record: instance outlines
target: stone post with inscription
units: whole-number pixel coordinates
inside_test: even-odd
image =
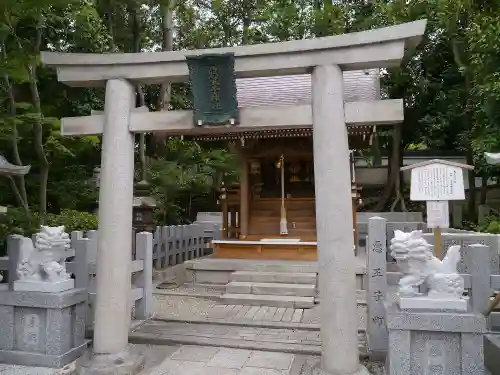
[[[368,239],[367,246],[368,258],[367,281],[367,305],[368,309],[367,336],[369,354],[372,359],[378,359],[385,358],[387,350],[387,342],[388,338],[385,317],[384,303],[386,298],[387,288],[386,258],[387,248],[387,239],[386,232],[387,220],[380,217],[373,217],[368,220]]]

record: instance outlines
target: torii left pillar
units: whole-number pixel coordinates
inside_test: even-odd
[[[134,160],[134,134],[129,131],[130,114],[135,106],[135,89],[130,82],[120,79],[113,79],[106,82],[105,104],[99,200],[99,225],[96,288],[93,347],[93,354],[88,362],[83,364],[79,374],[91,375],[134,375],[143,368],[143,359],[128,353],[128,336],[131,319],[131,268],[132,238],[131,233],[132,223]]]

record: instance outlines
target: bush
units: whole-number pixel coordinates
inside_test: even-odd
[[[498,234],[500,234],[500,222],[498,221],[491,221],[488,226],[486,230],[487,233]]]
[[[486,217],[483,224],[476,226],[476,230],[480,232],[484,232],[494,234],[500,234],[500,221],[498,217],[493,215],[489,215],[491,216]]]
[[[7,214],[0,214],[0,255],[5,255],[6,251],[6,240],[8,235],[13,234],[18,234],[29,237],[33,234],[38,232],[39,228],[39,217],[35,212],[28,216],[22,208],[8,208]],[[97,216],[93,213],[83,212],[72,210],[62,210],[60,214],[53,214],[49,213],[47,216],[47,226],[55,226],[64,225],[66,233],[76,230],[86,231],[96,229],[98,224]]]
[[[47,225],[54,226],[65,225],[65,231],[69,233],[77,230],[81,231],[96,230],[98,226],[98,220],[97,215],[93,213],[77,211],[73,210],[62,210],[59,215],[53,214],[47,214]]]

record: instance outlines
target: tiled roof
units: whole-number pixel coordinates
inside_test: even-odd
[[[287,106],[311,104],[311,75],[298,75],[246,78],[236,79],[238,107],[273,106]],[[344,72],[344,98],[346,102],[380,100],[380,78],[378,69]],[[231,133],[197,136],[193,139],[204,140],[232,140],[242,138],[271,138],[312,136],[312,129],[277,129],[254,131],[239,133]],[[348,128],[348,135],[367,139],[373,131],[373,126],[357,126]]]
[[[238,107],[267,106],[292,105],[311,104],[311,75],[290,75],[288,76],[256,77],[257,78],[242,78],[236,80],[237,88]],[[371,101],[380,99],[380,92],[379,69],[372,69],[361,71],[352,71],[344,72],[344,90],[346,102],[359,101]]]

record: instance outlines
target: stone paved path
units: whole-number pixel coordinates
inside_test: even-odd
[[[320,364],[320,357],[316,356],[274,352],[199,346],[183,346],[152,370],[147,372],[147,375],[312,375],[316,373],[312,370]],[[372,375],[381,375],[385,374],[382,363],[362,361]]]
[[[130,342],[155,345],[170,345],[174,344],[195,345],[215,346],[256,350],[263,350],[292,353],[318,355],[321,351],[320,331],[292,328],[278,328],[241,326],[222,324],[207,324],[156,321],[152,320],[130,333]],[[365,350],[365,335],[362,331],[359,335],[359,350],[362,355]]]
[[[227,305],[222,304],[214,300],[196,297],[173,295],[155,294],[155,309],[156,317],[161,319],[185,321],[206,321],[220,323],[245,324],[261,324],[266,323],[270,324],[281,323],[300,325],[302,324],[313,325],[319,325],[319,304],[311,309],[300,309],[259,306]],[[366,326],[366,305],[358,305],[359,330],[365,330]]]
[[[171,356],[165,360],[153,371],[148,374],[153,375],[261,375],[298,375],[302,372],[300,367],[293,368],[295,357],[293,354],[234,349],[211,347],[203,347],[183,346]]]
[[[27,366],[0,364],[0,375],[73,375],[78,374],[78,369],[91,350],[90,347],[83,357],[69,364],[61,369]],[[141,371],[140,375],[148,375],[152,370],[157,368],[164,360],[172,355],[180,347],[177,345],[169,346],[133,345],[135,344],[129,345],[129,350],[134,354],[143,356],[145,363],[143,371]]]

